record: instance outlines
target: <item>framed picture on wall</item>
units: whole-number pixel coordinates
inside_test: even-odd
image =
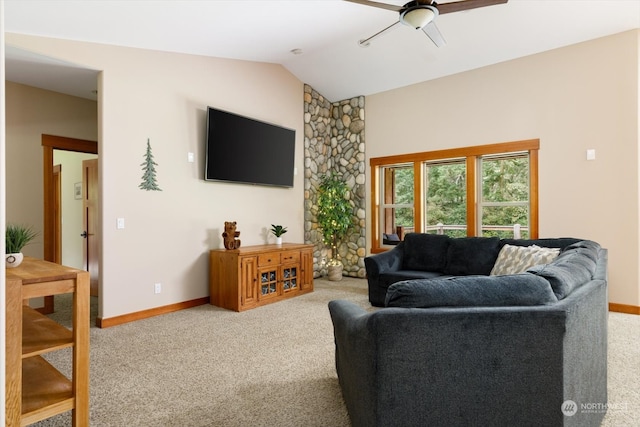
[[[74,183],[74,199],[82,199],[82,182],[76,182],[78,183]]]

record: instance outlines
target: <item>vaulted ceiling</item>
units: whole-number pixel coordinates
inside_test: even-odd
[[[509,0],[508,3],[437,16],[436,23],[447,43],[444,47],[437,48],[422,32],[400,24],[372,41],[369,47],[360,47],[358,41],[368,37],[398,20],[398,12],[338,0],[248,1],[168,0],[5,0],[4,31],[9,32],[149,49],[281,64],[302,81],[309,84],[332,101],[376,93],[533,54],[640,27],[640,0]],[[6,79],[34,86],[90,98],[96,71],[6,46]],[[389,4],[402,5],[406,1],[386,0]]]

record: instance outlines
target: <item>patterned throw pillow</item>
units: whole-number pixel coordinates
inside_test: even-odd
[[[490,275],[500,275],[519,274],[536,265],[548,264],[558,256],[560,249],[556,248],[545,248],[534,245],[530,246],[516,246],[505,244],[499,253]]]

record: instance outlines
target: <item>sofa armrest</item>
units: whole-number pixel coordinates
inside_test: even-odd
[[[383,306],[388,285],[380,281],[381,274],[388,273],[392,273],[401,270],[403,266],[404,250],[405,242],[401,242],[391,250],[366,257],[364,261],[366,272],[366,276],[368,283],[369,300],[373,306]]]
[[[377,408],[370,392],[375,389],[376,378],[375,369],[374,339],[367,326],[370,317],[368,312],[350,301],[340,300],[329,301],[329,310],[333,324],[336,350],[335,355],[336,369],[342,392],[345,397],[349,396],[349,411],[357,414],[357,419],[362,420],[362,425],[375,425]]]
[[[364,259],[367,275],[367,277],[377,281],[379,275],[386,272],[402,270],[403,260],[403,254],[404,242],[401,242],[392,249],[384,252],[369,256]]]

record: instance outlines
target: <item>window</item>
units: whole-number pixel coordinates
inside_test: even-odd
[[[536,238],[538,234],[537,225],[537,156],[539,148],[539,140],[522,141],[370,159],[373,195],[371,224],[372,236],[372,253],[387,249],[389,244],[398,244],[388,239],[396,234],[400,241],[408,231],[444,234],[454,237],[471,236],[486,236]]]
[[[466,180],[466,171],[464,159],[445,162],[441,161],[428,162],[424,163],[426,170],[424,175],[426,179],[425,187],[426,193],[425,216],[424,221],[427,233],[445,234],[451,237],[462,237],[467,235]]]
[[[382,239],[384,245],[391,245],[396,244],[401,240],[406,232],[410,232],[414,230],[414,197],[413,186],[414,180],[413,165],[391,165],[382,168],[382,203],[380,204],[381,212],[379,216],[381,220],[380,227],[383,231]]]
[[[508,155],[483,156],[479,159],[481,174],[479,193],[479,228],[483,237],[496,236],[502,238],[528,238],[529,208],[529,169],[528,154],[523,153]]]

